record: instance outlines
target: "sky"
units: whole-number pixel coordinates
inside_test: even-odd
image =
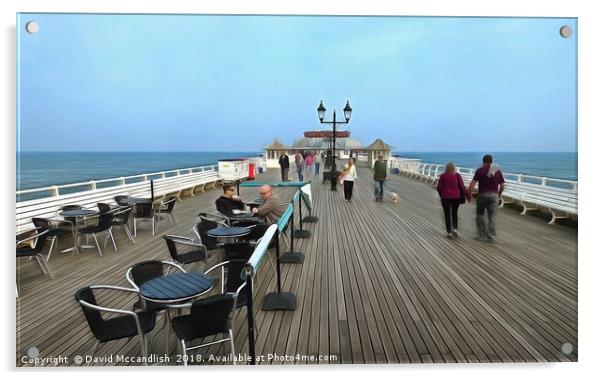
[[[262,149],[275,138],[291,145],[304,131],[330,128],[319,123],[316,108],[323,99],[329,121],[335,110],[340,121],[347,99],[353,108],[350,124],[342,127],[366,146],[379,137],[399,151],[577,151],[576,82],[577,21],[573,18],[342,17],[327,16],[108,15],[82,14],[19,14],[18,19],[18,86],[17,149],[25,151],[253,151]],[[40,24],[37,34],[26,33],[25,24],[31,20]],[[568,24],[574,32],[570,38],[562,38],[558,29]]]

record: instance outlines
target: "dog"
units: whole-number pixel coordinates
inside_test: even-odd
[[[397,204],[399,201],[399,197],[397,193],[393,192],[392,191],[389,195],[390,199],[392,203]]]

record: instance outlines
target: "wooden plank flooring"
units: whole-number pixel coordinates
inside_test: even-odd
[[[317,224],[303,223],[312,233],[312,238],[295,240],[295,249],[305,253],[306,259],[302,265],[282,264],[283,289],[297,294],[297,311],[260,311],[260,304],[265,294],[277,288],[271,263],[266,260],[256,279],[254,301],[257,332],[256,353],[265,357],[265,364],[506,362],[577,361],[577,229],[563,225],[549,226],[540,218],[520,215],[515,209],[501,209],[498,214],[498,236],[494,244],[474,241],[474,204],[460,207],[460,239],[445,239],[442,211],[436,193],[430,185],[395,175],[387,182],[386,189],[400,194],[400,203],[374,203],[370,170],[360,166],[352,203],[344,202],[341,185],[338,192],[332,192],[316,178],[312,183],[315,214],[320,218]],[[213,202],[222,191],[218,189],[183,200],[176,205],[177,227],[162,221],[159,236],[152,237],[147,226],[140,226],[136,244],[130,243],[120,229],[115,232],[119,253],[115,253],[109,244],[100,258],[94,249],[77,255],[54,253],[49,262],[55,280],[43,276],[35,261],[18,261],[17,272],[20,296],[17,300],[16,351],[17,366],[29,347],[38,347],[42,357],[85,355],[91,351],[94,340],[73,295],[78,288],[91,284],[110,284],[127,286],[124,275],[129,266],[142,260],[170,258],[160,234],[173,233],[190,236],[198,212],[214,210]],[[139,350],[137,339],[106,343],[98,352],[99,356],[114,354],[137,355]],[[235,346],[238,352],[248,353],[245,309],[234,316]],[[164,355],[164,335],[161,318],[152,334],[152,353]],[[107,295],[101,297],[108,305],[129,308],[135,298]],[[254,198],[258,189],[241,187],[243,198]],[[277,193],[284,199],[290,199],[295,190],[278,188]],[[575,351],[567,355],[560,351],[564,343],[571,343]],[[278,174],[271,169],[258,180],[276,179]],[[223,348],[213,347],[203,353],[224,354]],[[171,363],[175,358],[175,342],[172,338]],[[71,242],[63,241],[59,248],[67,247]]]

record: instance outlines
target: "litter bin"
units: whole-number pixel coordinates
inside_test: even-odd
[[[255,179],[255,163],[250,162],[248,166],[249,167],[248,176],[249,179]]]

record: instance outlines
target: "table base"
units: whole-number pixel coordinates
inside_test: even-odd
[[[308,238],[312,236],[311,231],[305,230],[295,230],[294,233],[294,237],[297,238]]]
[[[289,252],[285,252],[279,259],[281,264],[282,263],[292,263],[296,264],[303,263],[305,258],[305,256],[302,252],[290,251]]]
[[[314,223],[318,222],[319,218],[315,216],[307,216],[301,220],[305,223]]]
[[[282,292],[284,293],[270,293],[265,296],[263,302],[262,306],[262,310],[268,311],[273,310],[296,310],[297,301],[296,294],[291,293]]]

